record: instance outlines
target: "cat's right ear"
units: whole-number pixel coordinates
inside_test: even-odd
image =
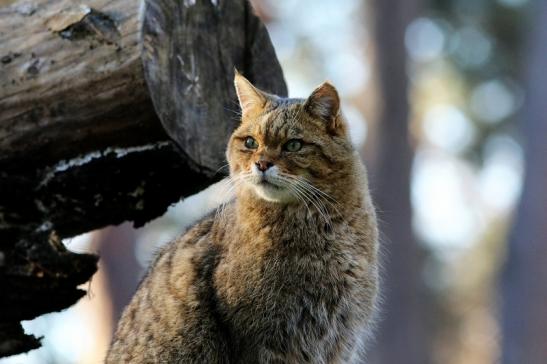
[[[315,89],[306,101],[304,107],[310,114],[325,121],[329,129],[335,130],[337,127],[337,121],[339,113],[340,101],[336,88],[328,82],[325,82]]]
[[[267,101],[267,95],[263,92],[252,85],[250,81],[249,81],[236,70],[235,71],[234,83],[237,95],[242,112],[242,116],[245,117],[258,114],[263,111]]]

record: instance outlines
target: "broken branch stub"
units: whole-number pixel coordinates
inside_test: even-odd
[[[142,56],[146,80],[157,114],[170,137],[175,140],[185,157],[204,174],[212,176],[224,163],[224,154],[228,138],[237,125],[239,109],[233,84],[235,67],[258,87],[271,93],[286,96],[287,91],[282,72],[266,29],[256,16],[247,0],[195,0],[191,1],[145,0],[145,8],[143,28],[143,51]]]
[[[84,5],[77,5],[71,0],[49,0],[29,2],[22,0],[0,10],[0,161],[15,165],[32,161],[44,165],[109,147],[122,147],[146,144],[167,138],[154,111],[145,82],[140,54],[140,10],[138,1],[116,0],[87,0]]]

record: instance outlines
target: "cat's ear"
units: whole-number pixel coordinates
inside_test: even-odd
[[[328,131],[336,132],[338,128],[342,127],[339,115],[340,105],[340,101],[338,93],[335,87],[328,82],[325,82],[317,87],[307,99],[304,105],[305,110],[313,116],[324,120],[327,124]]]
[[[261,112],[264,108],[268,99],[266,94],[252,85],[250,81],[249,81],[236,70],[235,71],[234,83],[237,95],[242,112],[242,116],[247,116],[253,114],[257,114]]]

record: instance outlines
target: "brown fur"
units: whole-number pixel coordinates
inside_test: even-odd
[[[243,112],[241,126],[232,134],[227,152],[236,197],[220,210],[204,219],[185,234],[162,250],[121,318],[107,358],[106,363],[339,363],[362,362],[363,346],[373,318],[377,293],[377,233],[375,213],[369,195],[364,167],[349,142],[345,124],[339,113],[338,95],[331,84],[322,84],[307,100],[283,99],[259,91],[240,75],[236,75],[236,86]],[[282,191],[265,183],[265,197],[260,194],[260,180],[250,172],[257,161],[264,161],[276,167],[280,177],[271,179]],[[289,139],[302,140],[302,149],[294,153],[282,149]],[[256,149],[245,148],[245,139],[251,135],[259,145]],[[304,178],[312,187],[298,183],[290,176]]]

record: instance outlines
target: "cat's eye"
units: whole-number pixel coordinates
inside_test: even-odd
[[[284,146],[284,150],[291,152],[295,152],[299,151],[302,147],[302,143],[301,141],[296,139],[291,139],[293,140],[289,140]]]
[[[251,137],[247,137],[245,140],[244,144],[246,148],[251,149],[257,149],[258,147],[258,143],[255,139]]]

